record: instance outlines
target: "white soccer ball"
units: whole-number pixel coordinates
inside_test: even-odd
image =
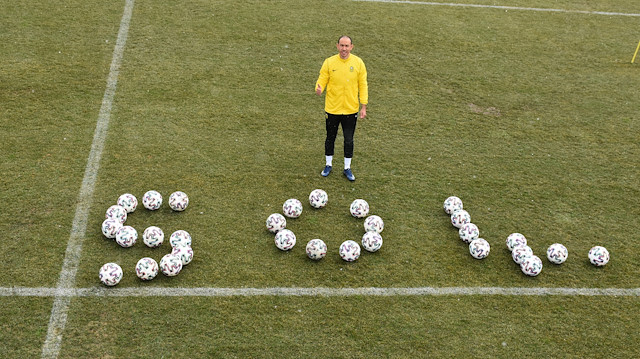
[[[145,257],[138,261],[135,268],[136,274],[139,278],[146,281],[154,279],[157,275],[159,270],[158,263],[153,258]]]
[[[568,252],[567,248],[563,245],[559,243],[554,243],[548,247],[547,252],[547,257],[550,262],[556,264],[561,264],[565,262],[568,257]]]
[[[131,226],[123,226],[117,231],[115,241],[121,246],[127,248],[132,246],[136,243],[138,235],[136,229]]]
[[[463,203],[460,198],[459,198],[455,196],[450,196],[444,201],[443,208],[445,212],[449,215],[453,214],[456,210],[459,210],[463,209]]]
[[[133,195],[129,193],[126,193],[118,197],[117,204],[125,208],[127,212],[127,213],[131,213],[135,211],[137,207],[138,203],[138,202],[137,198]]]
[[[296,242],[296,236],[292,231],[287,229],[280,230],[282,231],[277,232],[274,239],[276,247],[283,251],[289,250],[295,246]]]
[[[297,199],[292,198],[285,201],[283,205],[283,212],[286,217],[293,218],[297,218],[302,214],[303,208],[302,203]]]
[[[610,254],[606,248],[601,246],[595,246],[589,250],[588,256],[591,263],[596,266],[603,266],[607,264],[610,258]]]
[[[316,209],[322,208],[326,206],[328,201],[328,196],[326,192],[324,190],[320,189],[315,189],[310,193],[309,198],[310,205],[314,208],[318,208]]]
[[[473,257],[477,259],[481,259],[485,258],[489,255],[490,251],[490,245],[485,239],[481,238],[473,239],[469,244],[469,249],[470,253]]]
[[[114,286],[118,284],[121,280],[123,276],[123,270],[118,264],[114,263],[105,263],[99,271],[99,276],[100,280],[104,285],[109,286]]]
[[[371,215],[366,218],[364,222],[364,226],[365,232],[369,232],[371,231],[375,232],[380,233],[382,232],[384,228],[384,223],[380,216],[375,215]]]
[[[192,247],[188,246],[180,245],[177,246],[172,248],[172,252],[171,253],[177,256],[181,259],[183,266],[188,264],[192,261],[194,253]]]
[[[145,229],[143,233],[143,243],[148,247],[152,248],[156,248],[160,246],[163,242],[164,238],[164,233],[161,228],[154,226],[150,226]]]
[[[340,245],[339,250],[340,257],[344,260],[348,262],[352,262],[358,259],[360,255],[361,250],[359,244],[352,240],[347,240]]]
[[[324,241],[320,239],[312,239],[307,243],[306,248],[306,253],[309,258],[313,260],[319,260],[325,257],[327,251],[327,247]]]
[[[174,211],[184,211],[187,207],[189,203],[189,199],[188,197],[184,192],[180,191],[176,191],[171,194],[168,201],[170,208]]]
[[[369,212],[369,204],[363,199],[356,199],[351,203],[350,208],[350,212],[353,217],[359,218],[363,218],[367,216]]]
[[[527,240],[524,235],[523,235],[519,233],[513,233],[508,236],[506,240],[506,244],[509,250],[512,251],[516,246],[521,245],[527,245]]]
[[[111,205],[107,210],[105,214],[105,218],[108,219],[113,219],[119,221],[120,223],[124,223],[126,221],[127,217],[127,211],[124,206],[116,205]]]
[[[184,230],[178,230],[174,232],[173,232],[170,237],[169,242],[172,248],[177,246],[179,245],[192,246],[192,238],[190,234],[186,231]]]
[[[462,209],[457,210],[452,213],[451,217],[451,222],[453,226],[457,228],[461,228],[464,224],[471,223],[471,219],[469,214],[466,210]]]
[[[467,223],[463,225],[462,225],[459,230],[459,236],[462,241],[468,244],[472,241],[478,238],[479,238],[479,231],[478,226],[472,223]]]
[[[281,230],[286,228],[286,218],[281,214],[277,213],[273,213],[267,218],[266,223],[266,228],[272,233],[276,233]]]
[[[541,260],[538,256],[532,255],[527,257],[526,257],[520,266],[523,273],[529,276],[535,276],[539,275],[542,270],[543,264]]]
[[[515,247],[514,247],[512,251],[512,259],[518,264],[522,264],[525,259],[530,256],[533,256],[533,252],[532,250],[529,246],[525,245],[519,245]]]
[[[177,256],[173,254],[169,253],[162,258],[159,266],[162,273],[167,276],[176,276],[182,270],[183,266],[181,259]]]
[[[142,199],[143,205],[146,209],[151,210],[156,210],[160,208],[162,204],[163,199],[160,193],[154,190],[149,190],[151,191],[148,191],[144,194]]]
[[[383,243],[383,239],[379,233],[374,231],[367,231],[363,236],[361,242],[364,249],[370,252],[374,252],[378,251],[381,247]]]
[[[119,221],[114,219],[109,218],[104,220],[101,226],[101,229],[104,236],[110,239],[114,239],[116,236],[117,231],[124,225]]]

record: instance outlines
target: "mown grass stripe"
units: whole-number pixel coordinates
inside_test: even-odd
[[[372,287],[350,288],[333,288],[321,287],[313,288],[291,287],[243,288],[219,288],[211,287],[189,288],[164,288],[158,287],[136,288],[110,288],[100,287],[78,288],[58,288],[36,287],[32,288],[20,287],[0,287],[0,296],[37,297],[52,297],[69,299],[73,297],[221,297],[244,296],[248,297],[263,296],[337,297],[360,296],[467,296],[476,295],[489,296],[493,295],[512,296],[594,296],[633,297],[640,296],[640,288],[578,288],[556,287],[416,287],[396,288]]]
[[[523,7],[512,6],[490,5],[475,4],[453,3],[427,2],[419,1],[397,0],[354,0],[352,1],[369,2],[394,3],[439,6],[463,7],[478,8],[486,8],[506,10],[527,11],[547,12],[570,13],[597,15],[620,16],[640,17],[640,14],[636,13],[607,12],[601,11],[570,10],[566,9],[541,8]]]
[[[127,38],[134,0],[126,0],[124,12],[122,17],[105,90],[82,183],[70,234],[55,294],[46,338],[42,348],[42,358],[57,358],[59,353],[62,340],[62,336],[67,320],[67,314],[71,297],[63,293],[75,286],[76,276],[81,256],[82,243],[85,236],[88,216],[106,138],[113,101],[116,90],[119,71]]]

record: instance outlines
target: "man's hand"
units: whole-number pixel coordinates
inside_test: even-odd
[[[364,119],[366,116],[366,110],[367,106],[366,105],[362,105],[360,112],[360,119]]]
[[[316,89],[316,93],[317,95],[321,95],[322,93],[322,89],[319,83]]]

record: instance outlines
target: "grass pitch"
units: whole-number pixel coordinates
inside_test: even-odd
[[[97,271],[104,262],[117,261],[126,273],[119,287],[388,287],[453,286],[639,288],[638,246],[629,231],[640,212],[631,200],[639,195],[638,156],[637,64],[629,64],[637,40],[635,17],[342,1],[156,2],[136,1],[75,286],[98,287]],[[476,296],[305,298],[266,297],[214,298],[72,298],[60,357],[273,357],[408,357],[443,356],[513,357],[526,353],[542,356],[638,356],[637,298]],[[3,202],[12,206],[0,214],[6,258],[0,286],[53,287],[57,283],[122,11],[123,3],[65,1],[54,4],[3,4],[0,36],[7,49],[0,54],[0,108],[6,140],[0,143]],[[323,100],[312,93],[322,60],[335,52],[335,40],[344,32],[354,37],[355,53],[364,59],[369,73],[370,101],[367,119],[358,122],[353,169],[358,180],[351,184],[337,171],[327,178],[318,176],[323,164]],[[138,259],[147,255],[159,260],[168,250],[168,243],[153,251],[140,243],[127,250],[101,236],[100,227],[105,210],[124,192],[141,195],[152,188],[167,196],[176,189],[188,193],[192,202],[185,213],[172,213],[165,204],[159,212],[136,211],[127,222],[142,232],[146,226],[158,225],[168,234],[182,228],[193,235],[195,260],[177,277],[140,282],[132,271]],[[51,298],[3,297],[2,357],[38,356],[47,331]],[[362,221],[349,216],[348,204],[361,197],[385,220],[383,249],[349,264],[340,260],[336,252],[341,241],[362,237]],[[493,249],[487,260],[473,260],[440,206],[448,195],[458,195]],[[299,239],[287,254],[276,249],[263,221],[292,196],[306,204],[301,217],[288,223]],[[545,265],[540,277],[528,278],[512,262],[504,242],[509,232],[524,233]],[[640,13],[638,4],[537,1],[504,5]],[[306,259],[303,246],[312,238],[322,238],[330,248],[326,259],[317,263]],[[569,248],[569,260],[561,266],[553,266],[543,256],[548,245],[559,241]],[[608,247],[613,259],[604,269],[591,266],[585,254],[594,244]],[[313,188],[323,188],[329,195],[328,207],[315,211],[305,201]],[[335,165],[340,168],[342,147],[337,141]]]

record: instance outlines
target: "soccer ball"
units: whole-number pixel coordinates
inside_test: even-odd
[[[160,193],[154,190],[149,190],[151,191],[148,191],[144,194],[142,199],[143,205],[146,209],[151,210],[156,210],[160,208],[162,203],[163,199]]]
[[[269,231],[273,233],[276,233],[281,230],[285,228],[286,228],[286,218],[282,215],[278,213],[273,213],[267,218],[266,222],[266,226]]]
[[[375,232],[380,233],[383,231],[384,227],[384,223],[382,219],[378,216],[374,215],[371,215],[366,218],[364,222],[364,226],[365,232],[369,232],[371,231]]]
[[[124,223],[126,221],[127,217],[127,211],[124,206],[116,205],[111,205],[107,210],[105,214],[105,218],[108,219],[113,219],[119,221],[120,223]]]
[[[306,248],[306,253],[309,258],[313,260],[319,260],[325,257],[327,251],[327,247],[324,241],[320,239],[312,239],[307,243]]]
[[[610,254],[606,248],[601,246],[595,246],[589,250],[588,256],[591,263],[596,266],[603,266],[607,264],[610,258]]]
[[[471,241],[469,245],[469,249],[470,253],[474,258],[478,259],[482,259],[488,256],[490,251],[490,245],[484,238],[478,238]]]
[[[525,245],[519,245],[515,247],[514,247],[512,251],[512,259],[518,264],[522,264],[525,259],[530,256],[533,256],[533,252],[532,250],[529,246]]]
[[[132,246],[136,243],[138,235],[136,230],[131,226],[123,226],[117,231],[115,241],[121,246],[127,248]]]
[[[158,264],[153,258],[145,257],[138,261],[135,268],[137,276],[141,279],[146,281],[151,280],[157,276],[159,269]]]
[[[519,233],[513,233],[508,236],[506,240],[506,244],[509,250],[512,251],[516,246],[521,245],[527,245],[527,241],[524,235],[523,235]]]
[[[127,213],[131,213],[135,211],[137,207],[138,203],[137,198],[133,195],[129,193],[125,193],[119,197],[117,201],[117,205],[119,205],[125,208],[127,212]]]
[[[290,218],[297,218],[302,214],[303,208],[302,204],[299,200],[295,199],[292,198],[285,201],[283,205],[283,211],[284,215]]]
[[[328,201],[328,196],[326,192],[324,190],[320,189],[315,189],[310,193],[309,198],[310,205],[314,208],[321,208],[325,207]]]
[[[532,255],[527,257],[526,257],[520,266],[523,273],[529,276],[535,276],[539,275],[542,270],[543,265],[541,260],[538,256]]]
[[[105,263],[99,271],[99,276],[100,280],[104,285],[109,286],[114,286],[118,284],[121,280],[123,276],[123,270],[118,264],[114,263]]]
[[[164,275],[169,276],[176,276],[182,270],[183,266],[181,259],[177,256],[171,253],[170,253],[162,257],[160,264],[160,269]]]
[[[184,211],[187,207],[189,203],[189,199],[188,197],[184,192],[180,191],[176,191],[171,194],[169,198],[169,203],[168,201],[170,208],[174,211]]]
[[[347,240],[340,245],[339,250],[340,257],[344,260],[348,262],[352,262],[358,259],[361,251],[360,247],[357,242],[351,240]]]
[[[117,231],[123,226],[123,224],[117,220],[109,218],[104,220],[101,226],[101,229],[104,236],[110,239],[114,239],[116,236]]]
[[[287,229],[283,229],[276,234],[274,239],[276,247],[284,251],[291,250],[289,249],[293,248],[296,242],[296,236],[292,231]]]
[[[357,218],[363,218],[367,216],[369,212],[369,206],[367,202],[363,199],[356,199],[351,203],[350,207],[350,211],[351,215]]]
[[[459,198],[455,196],[449,196],[444,202],[443,207],[445,212],[449,215],[453,214],[456,210],[459,210],[463,209],[463,203],[460,198]]]
[[[190,234],[186,231],[184,230],[177,230],[171,234],[170,239],[169,241],[172,248],[181,245],[191,246],[192,244],[192,238]]]
[[[362,240],[362,245],[364,249],[370,252],[375,252],[379,250],[382,246],[383,242],[381,235],[377,232],[373,231],[368,231],[363,235]]]
[[[156,248],[160,246],[163,242],[164,238],[164,232],[158,227],[154,226],[150,226],[144,230],[143,235],[143,241],[145,245],[151,248]]]
[[[547,252],[547,257],[550,262],[556,264],[561,264],[565,262],[568,256],[568,252],[567,248],[563,245],[559,243],[555,243],[548,247]]]
[[[464,224],[471,223],[471,219],[469,214],[466,210],[460,209],[455,211],[454,211],[452,215],[451,216],[451,222],[453,226],[457,228],[461,228]]]
[[[467,223],[463,225],[462,225],[459,230],[459,236],[462,241],[468,244],[479,237],[479,231],[478,226],[472,223]]]
[[[190,246],[179,245],[175,247],[174,246],[171,253],[179,257],[180,258],[183,265],[188,265],[192,260],[194,255],[193,250]]]

